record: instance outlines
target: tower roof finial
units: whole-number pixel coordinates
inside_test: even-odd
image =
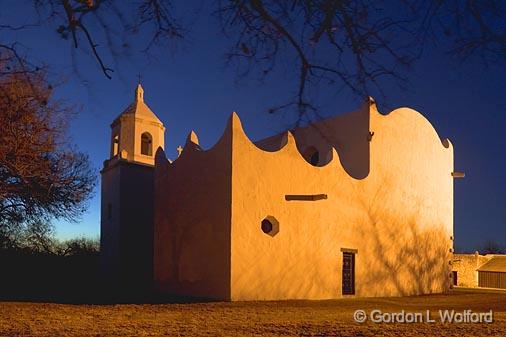
[[[144,90],[139,82],[136,88],[135,94],[135,97],[136,101],[143,102],[144,100],[143,98]]]

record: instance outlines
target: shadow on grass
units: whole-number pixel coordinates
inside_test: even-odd
[[[80,304],[149,304],[210,302],[208,299],[184,297],[179,296],[161,295],[126,283],[106,284],[100,276],[100,259],[99,254],[88,254],[69,256],[61,256],[53,254],[16,250],[0,251],[0,301],[40,302],[51,303]]]

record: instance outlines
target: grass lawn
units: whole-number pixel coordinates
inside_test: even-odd
[[[455,291],[448,295],[437,295],[396,298],[351,298],[323,301],[242,302],[233,303],[166,304],[79,305],[46,303],[0,302],[0,336],[201,336],[393,336],[506,336],[506,293],[484,293]],[[430,310],[432,318],[439,320],[439,309],[454,309],[459,312],[468,309],[478,312],[493,310],[493,323],[394,323],[374,323],[369,320],[362,324],[354,322],[353,313],[358,309],[363,309],[368,314],[375,309],[390,313],[405,310],[405,312],[424,312]]]

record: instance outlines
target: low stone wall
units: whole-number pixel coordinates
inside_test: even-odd
[[[480,255],[477,251],[473,254],[454,254],[454,257],[452,267],[452,271],[457,271],[457,286],[470,287],[478,287],[478,274],[477,269],[482,265],[490,260],[490,259],[496,255],[491,254],[485,255]]]

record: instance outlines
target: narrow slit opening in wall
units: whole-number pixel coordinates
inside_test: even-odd
[[[113,137],[113,157],[118,155],[119,151],[119,136],[117,135]]]
[[[109,203],[107,205],[107,219],[110,220],[112,219],[112,205],[113,204]]]

